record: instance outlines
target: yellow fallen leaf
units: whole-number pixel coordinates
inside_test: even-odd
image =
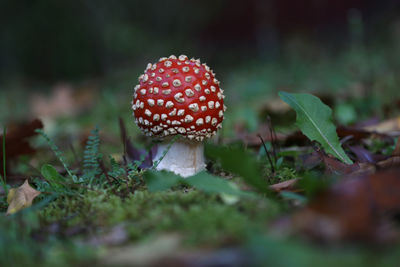
[[[393,136],[398,136],[400,132],[400,117],[395,118],[389,119],[375,125],[364,127],[365,130],[370,131],[386,134]]]
[[[32,205],[32,201],[41,193],[33,188],[29,185],[28,180],[24,180],[26,181],[19,187],[10,189],[7,197],[7,201],[9,205],[6,214],[7,215],[15,213],[20,210],[30,206]]]

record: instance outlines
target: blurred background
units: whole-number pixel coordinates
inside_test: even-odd
[[[213,68],[227,94],[227,105],[236,107],[228,110],[226,123],[232,126],[234,121],[243,120],[245,125],[250,131],[256,129],[264,111],[279,110],[280,105],[273,107],[278,90],[310,92],[325,98],[329,105],[340,107],[339,123],[349,124],[368,115],[385,116],[383,107],[390,104],[394,97],[400,97],[400,2],[396,0],[305,0],[301,1],[281,0],[248,0],[244,1],[214,0],[191,1],[187,0],[154,1],[102,0],[51,1],[47,0],[1,0],[0,7],[0,123],[34,117],[47,118],[79,115],[80,124],[96,124],[112,128],[106,120],[116,123],[116,116],[131,118],[129,101],[138,77],[148,62],[155,62],[162,56],[186,54],[190,57],[199,58]],[[349,99],[358,99],[357,103],[348,105]]]

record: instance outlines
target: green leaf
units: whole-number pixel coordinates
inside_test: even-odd
[[[243,191],[239,189],[231,182],[213,175],[206,172],[201,172],[184,180],[185,182],[194,187],[207,193],[222,193],[230,195],[240,196],[247,197],[251,197],[255,195],[251,193]]]
[[[54,183],[59,184],[60,182],[64,182],[64,180],[63,178],[52,165],[46,164],[44,164],[41,169],[41,173],[44,178],[48,181],[53,184]]]
[[[167,190],[172,187],[180,183],[188,184],[193,187],[206,193],[221,193],[242,197],[253,197],[256,196],[252,193],[243,191],[234,186],[232,182],[218,177],[213,175],[206,172],[201,172],[193,176],[189,177],[185,179],[171,172],[161,171],[153,171],[149,170],[144,173],[144,177],[150,192],[155,192]]]
[[[282,100],[288,104],[295,110],[297,115],[296,124],[300,129],[310,140],[319,142],[325,151],[347,164],[351,164],[353,163],[345,153],[341,146],[336,132],[336,128],[332,121],[332,110],[318,98],[309,94],[292,94],[280,91],[279,95]]]
[[[296,200],[303,204],[307,202],[307,198],[302,195],[293,192],[287,191],[282,191],[281,193],[280,191],[280,196],[284,198],[285,199],[292,200]]]
[[[335,106],[334,112],[336,120],[341,124],[346,125],[350,124],[356,121],[357,117],[357,113],[353,105],[345,103],[343,103]]]
[[[161,171],[149,171],[151,170],[144,172],[144,178],[146,182],[149,191],[152,192],[164,191],[178,184],[178,183],[182,178],[179,176],[171,172]]]
[[[227,147],[225,146],[206,145],[205,149],[206,157],[218,161],[221,163],[223,169],[227,170],[240,176],[246,181],[246,183],[252,186],[261,192],[268,192],[267,186],[261,175],[260,165],[254,156],[247,152],[242,147],[234,146]]]

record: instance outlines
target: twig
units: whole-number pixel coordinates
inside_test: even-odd
[[[123,145],[123,156],[124,164],[126,167],[127,163],[127,158],[126,160],[127,152],[127,139],[126,128],[123,120],[120,116],[119,118],[119,122],[121,138]]]
[[[3,158],[3,176],[1,180],[2,180],[2,184],[6,197],[8,194],[8,190],[6,182],[6,139],[7,127],[5,126],[3,130],[3,144],[2,148]]]
[[[270,164],[272,172],[275,173],[275,169],[274,164],[273,164],[267,148],[263,139],[259,133],[258,136],[260,139],[262,143],[267,156],[267,158]]]
[[[271,120],[270,116],[267,117],[268,123],[268,125],[270,132],[271,139],[272,153],[275,163],[277,160],[277,154],[276,141],[277,139],[275,131],[272,124],[272,120]]]

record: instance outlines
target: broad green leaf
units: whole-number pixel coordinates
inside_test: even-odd
[[[179,176],[171,172],[161,171],[149,171],[151,170],[144,172],[144,178],[146,182],[149,191],[151,192],[155,192],[167,190],[173,186],[177,185],[182,178]]]
[[[214,160],[218,160],[221,164],[223,169],[227,170],[240,176],[246,181],[246,183],[252,186],[261,192],[268,192],[267,186],[261,175],[260,165],[257,161],[255,157],[246,151],[241,147],[234,146],[226,147],[210,145],[207,145],[205,151],[207,157]]]
[[[171,172],[159,171],[147,171],[144,175],[144,177],[150,192],[154,192],[166,190],[180,183],[188,184],[193,187],[206,193],[221,193],[242,197],[254,197],[255,195],[249,192],[245,192],[232,185],[231,182],[218,177],[213,175],[206,172],[201,172],[193,176],[189,177],[185,179]]]
[[[285,199],[292,200],[296,200],[302,203],[306,203],[307,202],[307,198],[300,194],[288,191],[282,191],[281,193],[280,191],[280,196],[284,198]]]
[[[346,125],[350,124],[356,121],[357,117],[357,113],[353,105],[351,105],[346,103],[342,103],[335,106],[334,112],[336,120],[341,124]]]
[[[300,129],[310,140],[319,142],[325,151],[326,152],[334,156],[347,164],[351,164],[353,163],[345,153],[341,146],[336,132],[336,128],[332,121],[332,110],[318,98],[309,94],[292,94],[285,92],[279,92],[279,95],[282,100],[288,104],[295,110],[297,115],[296,122],[297,125]]]
[[[65,182],[63,178],[52,165],[46,164],[44,164],[41,169],[41,173],[46,180],[51,183],[56,183]]]
[[[233,183],[227,180],[218,177],[213,175],[206,172],[202,172],[183,180],[185,182],[194,187],[207,193],[222,193],[230,195],[249,197],[250,196],[255,196],[251,193],[242,191],[233,185]]]

